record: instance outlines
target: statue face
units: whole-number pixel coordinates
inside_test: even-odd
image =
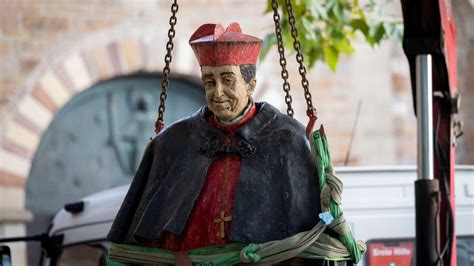
[[[237,117],[246,107],[255,88],[256,80],[252,79],[248,84],[244,79],[239,66],[232,66],[219,66],[215,67],[209,66],[202,66],[201,70],[203,83],[205,88],[206,98],[208,106],[220,121],[227,122]]]

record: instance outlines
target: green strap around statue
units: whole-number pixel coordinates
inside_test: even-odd
[[[342,183],[334,174],[330,160],[327,140],[322,127],[310,134],[311,149],[317,165],[321,191],[321,209],[320,220],[312,229],[281,240],[272,241],[260,244],[252,244],[232,243],[222,246],[200,248],[188,251],[188,255],[193,265],[231,265],[239,263],[250,263],[273,264],[296,257],[337,261],[351,260],[358,263],[366,249],[364,242],[355,240],[339,207],[341,203]],[[115,266],[127,264],[153,264],[157,265],[176,264],[176,259],[174,253],[166,249],[119,244],[112,244],[108,255],[109,265]],[[339,240],[323,233],[327,226],[339,234]]]
[[[358,244],[354,238],[346,222],[342,212],[339,206],[342,201],[342,182],[336,177],[332,167],[327,138],[326,137],[323,126],[318,130],[314,131],[310,136],[311,148],[316,161],[319,177],[321,192],[321,212],[329,211],[334,218],[340,218],[341,224],[332,224],[332,229],[339,234],[339,238],[345,246],[350,252],[353,260],[357,263],[362,259],[362,253],[366,250],[361,251],[358,247]]]

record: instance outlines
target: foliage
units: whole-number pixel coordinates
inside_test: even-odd
[[[357,0],[350,1],[346,0],[297,0],[292,2],[294,15],[296,19],[296,24],[306,65],[310,68],[318,61],[325,61],[331,70],[335,71],[339,58],[341,54],[351,54],[355,52],[352,41],[358,38],[358,32],[362,34],[367,42],[372,46],[379,44],[384,38],[394,37],[401,40],[403,32],[403,26],[402,22],[390,21],[387,19],[381,19],[383,14],[381,5],[374,2],[374,0],[369,0],[368,3],[363,5]],[[291,36],[286,7],[284,0],[278,0],[284,45],[286,50],[294,52],[293,44],[293,40]],[[265,37],[262,49],[261,58],[265,57],[272,46],[276,45],[276,40],[275,33],[271,33]],[[272,0],[268,0],[268,5],[265,13],[273,13],[272,6]]]

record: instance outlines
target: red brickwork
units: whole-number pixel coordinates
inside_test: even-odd
[[[474,164],[474,74],[474,31],[473,27],[474,23],[474,2],[466,0],[454,0],[453,10],[457,29],[457,46],[458,68],[458,88],[461,95],[461,104],[460,117],[464,124],[464,135],[458,141],[456,162],[459,164]]]
[[[99,1],[16,1],[0,0],[0,119],[5,120],[0,136],[4,136],[1,150],[7,151],[6,158],[31,158],[41,137],[56,111],[77,93],[101,80],[138,71],[161,71],[168,26],[169,4],[165,1],[121,1],[110,3]],[[357,52],[353,57],[343,57],[336,74],[320,63],[308,75],[315,104],[319,112],[319,122],[324,124],[328,133],[334,164],[342,165],[350,148],[349,164],[414,164],[416,152],[415,124],[407,66],[400,44],[395,42],[386,42],[373,50],[361,42],[356,44]],[[260,16],[264,8],[264,1],[250,7],[243,1],[224,1],[216,0],[200,1],[186,0],[181,2],[178,18],[176,44],[171,68],[173,73],[199,75],[197,63],[187,43],[190,34],[203,22],[219,22],[226,25],[233,21],[239,21],[244,31],[252,35],[262,37],[273,29],[271,16]],[[473,163],[474,141],[471,136],[474,129],[473,111],[474,97],[467,89],[474,82],[472,65],[462,60],[474,59],[472,48],[473,31],[468,32],[472,18],[458,22],[459,32],[464,33],[459,37],[460,49],[460,90],[464,93],[462,116],[466,123],[465,134],[459,145],[459,162]],[[276,52],[272,51],[266,60],[260,63],[258,70],[258,87],[255,94],[256,99],[269,101],[283,111],[285,107]],[[293,101],[296,116],[302,123],[306,123],[304,99],[294,58],[289,56],[290,81],[292,85]],[[353,145],[349,147],[359,102],[362,103]],[[466,1],[464,9],[453,9],[458,13],[462,13],[472,7]],[[232,14],[221,10],[233,10]]]

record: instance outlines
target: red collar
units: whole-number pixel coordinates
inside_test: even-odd
[[[226,125],[219,122],[215,116],[216,115],[212,115],[209,120],[211,126],[219,130],[223,133],[227,134],[231,133],[235,133],[239,128],[247,122],[254,117],[257,112],[257,109],[255,103],[252,103],[252,105],[249,110],[247,114],[234,124]]]

